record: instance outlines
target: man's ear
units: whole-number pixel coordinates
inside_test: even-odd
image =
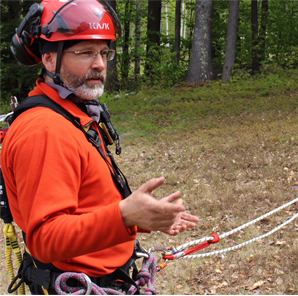
[[[49,52],[42,55],[42,62],[47,70],[53,73],[55,73],[56,63],[57,53],[55,52]]]

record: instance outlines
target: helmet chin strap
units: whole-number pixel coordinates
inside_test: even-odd
[[[55,70],[55,74],[52,73],[46,69],[45,70],[45,74],[51,78],[55,84],[62,86],[63,86],[63,82],[60,78],[60,73],[61,61],[63,49],[64,43],[64,41],[61,41],[58,43],[57,56]]]

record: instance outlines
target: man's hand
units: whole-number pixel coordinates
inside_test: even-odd
[[[198,222],[199,219],[189,214],[185,213],[185,209],[182,204],[184,202],[180,198],[180,191],[176,192],[160,200],[156,200],[153,196],[153,191],[164,183],[166,179],[162,178],[152,179],[144,184],[128,197],[120,202],[120,210],[125,226],[128,227],[135,225],[145,230],[154,231],[162,231],[171,235],[175,235],[183,231],[187,228],[196,226],[194,222]]]
[[[196,222],[199,222],[199,218],[190,214],[184,212],[180,213],[176,216],[176,219],[172,226],[170,230],[164,232],[166,233],[173,236],[177,235],[182,232],[189,228],[193,228],[196,226]]]

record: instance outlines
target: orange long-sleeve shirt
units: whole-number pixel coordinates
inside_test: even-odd
[[[116,268],[125,264],[133,253],[134,243],[136,236],[136,227],[126,228],[123,222],[119,208],[119,204],[122,198],[111,176],[108,166],[97,150],[86,139],[85,135],[69,121],[54,111],[44,107],[36,107],[21,114],[14,122],[10,128],[4,140],[1,155],[1,163],[11,210],[15,221],[26,234],[27,245],[33,257],[44,263],[52,263],[61,270],[68,271],[83,272],[92,277],[97,277],[112,273]],[[29,95],[46,95],[66,109],[73,115],[79,118],[82,126],[87,125],[93,120],[78,108],[74,103],[67,99],[63,100],[56,91],[39,79],[35,88]]]

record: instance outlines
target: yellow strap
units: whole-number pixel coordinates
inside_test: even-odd
[[[41,287],[43,291],[44,295],[49,295],[48,291],[42,286]]]
[[[112,137],[111,137],[109,132],[105,124],[103,123],[101,123],[99,124],[101,128],[102,128],[105,133],[105,135],[106,135],[109,142],[109,144],[113,145],[111,144],[113,144],[113,140]]]
[[[9,226],[8,224],[5,224],[5,226],[3,230],[4,234],[5,242],[5,249],[6,267],[9,278],[9,281],[12,282],[14,278],[14,273],[12,259],[11,257],[12,253],[12,249],[9,238],[7,235],[7,233]],[[17,291],[16,290],[13,294],[13,295],[17,295]]]
[[[83,126],[83,128],[87,133],[90,128],[90,125],[86,126]]]
[[[5,238],[5,248],[6,266],[9,277],[11,282],[14,278],[13,265],[11,256],[13,251],[14,253],[18,268],[20,268],[22,261],[23,261],[21,252],[17,239],[13,225],[10,223],[6,223],[5,226],[3,230]],[[22,283],[19,288],[19,294],[21,295],[25,295],[25,290],[24,283]],[[12,294],[17,295],[17,291],[16,291]]]

